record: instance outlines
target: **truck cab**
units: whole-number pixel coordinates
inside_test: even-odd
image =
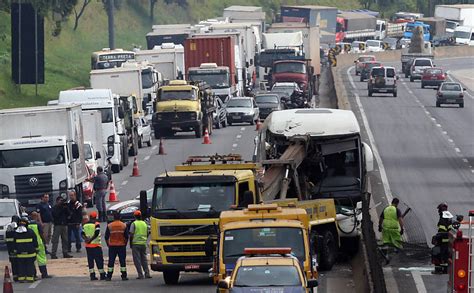
[[[203,63],[198,67],[190,67],[188,70],[188,79],[191,81],[204,81],[211,87],[214,94],[219,97],[224,101],[228,100],[231,97],[236,95],[237,91],[235,87],[234,82],[232,82],[232,77],[230,73],[229,67],[225,66],[219,66],[215,63]]]
[[[315,77],[314,74],[314,68],[310,64],[308,60],[283,60],[279,61],[274,61],[272,68],[272,78],[271,76],[272,83],[283,82],[296,82],[301,90],[303,91],[305,96],[308,101],[310,101],[315,91],[314,86]]]
[[[410,22],[406,24],[405,32],[403,36],[403,38],[407,39],[411,39],[411,38],[416,27],[417,27],[421,26],[423,30],[423,37],[424,41],[430,41],[431,36],[430,35],[430,25],[424,23],[419,21],[413,21],[415,22]]]

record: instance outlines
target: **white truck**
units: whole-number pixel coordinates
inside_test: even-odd
[[[77,192],[78,198],[82,200],[82,184],[88,175],[84,158],[83,132],[81,108],[78,104],[68,106],[46,106],[0,110],[0,123],[2,127],[0,133],[0,193],[2,198],[16,198],[24,206],[31,209],[40,202],[41,196],[45,193],[50,193],[52,203],[59,195],[67,199],[67,191],[73,189]]]
[[[455,5],[436,5],[435,8],[434,17],[440,17],[446,19],[446,32],[452,35],[458,26],[467,26],[474,27],[474,4],[457,4]]]
[[[111,89],[74,89],[60,92],[58,101],[60,105],[77,104],[81,105],[83,112],[93,111],[97,110],[101,112],[102,140],[102,145],[106,152],[106,156],[111,165],[112,172],[119,173],[123,167],[128,165],[127,137],[123,123],[124,112],[119,109],[119,101],[118,97],[113,95]]]
[[[155,46],[150,50],[140,50],[136,51],[136,57],[135,57],[137,61],[146,61],[153,65],[156,70],[162,74],[164,80],[168,80],[185,79],[184,54],[184,49],[183,45],[171,43],[164,43],[159,46]]]
[[[223,17],[227,19],[232,23],[242,23],[242,22],[246,23],[251,22],[260,23],[260,32],[263,32],[265,28],[265,21],[266,15],[262,8],[257,6],[247,6],[233,5],[235,6],[230,6],[224,9],[223,13]]]
[[[102,122],[101,111],[91,110],[89,111],[83,111],[82,114],[84,145],[85,160],[87,165],[92,172],[95,173],[97,172],[97,167],[100,166],[104,167],[107,165],[106,160],[106,156],[105,152],[106,150],[103,146],[102,140],[103,140],[102,128],[101,126]]]
[[[376,22],[375,39],[380,40],[382,40],[388,37],[397,38],[402,38],[405,31],[406,24],[405,22],[401,23],[393,23],[383,19],[377,19]]]

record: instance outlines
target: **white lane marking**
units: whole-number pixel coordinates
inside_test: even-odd
[[[242,128],[239,130],[243,131],[247,128],[243,127],[240,127]]]
[[[383,273],[384,273],[387,291],[389,293],[397,293],[399,292],[396,280],[394,276],[393,271],[391,267],[384,267],[383,269]],[[372,207],[371,210],[373,209]]]
[[[463,160],[462,158],[463,162],[468,163],[468,161],[465,157]]]
[[[460,149],[456,147],[455,150],[458,154],[459,153],[462,151]]]
[[[442,126],[440,124],[436,124],[437,127],[441,128]]]
[[[144,160],[145,161],[149,160],[150,158],[149,154],[148,156],[145,157]]]
[[[418,271],[413,271],[411,272],[416,286],[417,290],[418,293],[426,293],[427,291],[422,278],[422,274],[425,275],[428,273],[422,273]]]
[[[441,132],[445,135],[448,135],[447,131],[443,131]]]
[[[454,143],[454,140],[449,138],[448,140],[450,143]]]
[[[356,102],[360,110],[362,119],[371,145],[374,156],[378,164],[382,182],[384,189],[385,195],[388,202],[391,202],[393,198],[391,192],[390,186],[389,184],[387,175],[380,155],[377,148],[373,134],[371,130],[363,107],[358,94],[354,93],[356,98]],[[351,77],[348,78],[351,79]]]
[[[40,284],[42,280],[38,280],[36,281],[29,286],[29,289],[34,289]]]
[[[239,134],[239,135],[236,136],[237,139],[239,139],[243,136]]]
[[[158,146],[157,147],[156,145],[152,147],[152,150],[155,150]]]
[[[347,74],[349,78],[350,83],[353,88],[356,89],[356,86],[350,73],[350,71],[355,67],[353,66],[349,67],[347,70]]]
[[[239,145],[235,143],[235,144],[232,145],[233,148],[235,148]]]
[[[128,180],[126,180],[122,182],[121,185],[126,185],[128,182]]]

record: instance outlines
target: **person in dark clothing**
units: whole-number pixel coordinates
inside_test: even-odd
[[[77,199],[76,193],[73,191],[69,191],[69,200],[67,204],[69,212],[68,223],[67,221],[68,227],[68,252],[71,252],[72,241],[72,237],[74,236],[76,249],[76,252],[80,252],[81,250],[80,226],[82,222],[82,211],[83,207],[81,203]]]
[[[38,212],[39,213],[41,217],[41,221],[43,225],[43,232],[44,244],[46,251],[47,254],[49,254],[47,246],[48,246],[51,240],[52,232],[53,221],[52,212],[52,208],[49,202],[49,195],[50,194],[46,193],[41,197],[41,201],[36,207],[36,212]]]
[[[106,281],[111,281],[114,269],[115,260],[118,255],[119,258],[121,277],[123,281],[128,280],[126,268],[126,246],[128,241],[129,235],[127,227],[125,223],[120,220],[120,213],[116,212],[114,215],[114,221],[108,224],[105,235],[105,239],[109,249],[108,269]]]
[[[449,249],[449,232],[453,229],[452,224],[452,220],[453,216],[448,210],[448,206],[445,202],[437,206],[439,216],[439,220],[437,225],[438,231],[434,238],[433,243],[435,245],[434,250],[436,252],[432,261],[435,265],[435,274],[446,274],[448,271]]]
[[[51,259],[57,259],[57,250],[59,242],[59,238],[61,238],[62,246],[63,258],[69,258],[74,257],[68,254],[68,238],[67,231],[68,233],[67,227],[69,214],[69,210],[67,205],[65,201],[61,196],[56,199],[56,204],[52,210],[53,220],[54,226],[52,240],[52,244]]]
[[[18,281],[18,272],[16,256],[15,239],[14,240],[15,232],[16,228],[18,227],[18,223],[20,219],[17,215],[13,215],[11,219],[11,223],[7,225],[5,236],[5,239],[8,252],[9,256],[9,260],[11,264],[13,279],[15,282]]]
[[[18,269],[18,281],[23,283],[24,282],[35,282],[35,277],[36,272],[35,265],[36,256],[38,249],[38,244],[36,235],[34,231],[28,228],[29,221],[27,217],[22,217],[19,222],[19,225],[15,232],[14,238]]]
[[[103,172],[103,168],[99,166],[97,169],[97,174],[92,180],[94,184],[93,186],[94,192],[94,198],[97,210],[99,214],[98,218],[100,222],[107,222],[106,208],[105,199],[107,192],[109,181],[109,177]]]
[[[86,252],[87,252],[88,265],[90,276],[90,280],[93,281],[98,280],[95,273],[94,268],[94,263],[96,264],[100,275],[100,280],[106,280],[106,275],[104,269],[104,262],[102,249],[101,242],[101,229],[100,224],[97,220],[97,212],[94,211],[90,213],[89,218],[90,219],[88,223],[84,224],[83,229],[82,236],[85,241]]]

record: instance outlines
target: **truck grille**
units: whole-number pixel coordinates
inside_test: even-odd
[[[211,257],[203,256],[167,256],[166,258],[167,262],[172,263],[210,263],[212,262],[212,258]]]
[[[163,247],[165,252],[201,252],[205,251],[205,249],[204,244],[182,244],[178,245],[164,245]]]
[[[157,114],[161,117],[161,120],[166,121],[182,121],[195,120],[196,118],[196,113],[194,112],[162,112]]]
[[[216,233],[214,228],[210,225],[180,225],[178,226],[160,226],[160,235],[163,236],[173,236],[177,234],[183,233],[182,236],[207,236],[212,235]]]
[[[15,181],[15,187],[17,195],[28,194],[36,194],[40,195],[44,193],[52,191],[52,173],[45,173],[42,174],[18,175],[14,177]]]

